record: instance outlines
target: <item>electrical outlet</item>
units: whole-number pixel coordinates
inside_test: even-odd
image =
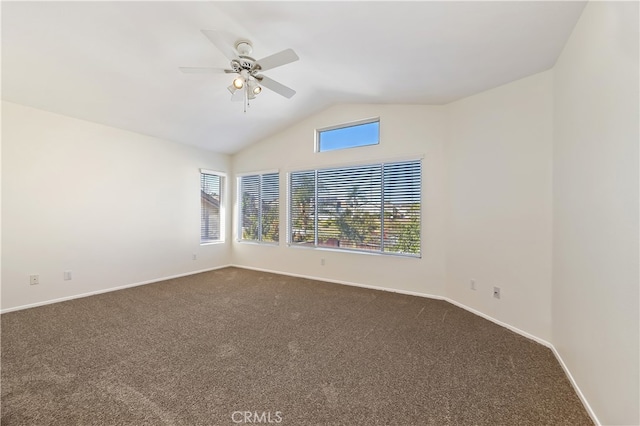
[[[493,290],[493,297],[497,299],[500,299],[500,288],[498,287],[494,287]]]
[[[195,260],[193,261],[197,260],[197,254],[193,253],[192,256],[192,260]]]
[[[320,260],[321,266],[325,266],[326,263],[325,258],[321,258]]]
[[[64,271],[63,278],[66,282],[66,280],[71,280],[72,278],[72,271],[68,270],[66,271]]]
[[[35,274],[37,275],[30,275],[30,285],[38,285],[39,283],[39,275]]]
[[[476,289],[476,284],[475,280],[470,280],[470,289],[475,291]]]

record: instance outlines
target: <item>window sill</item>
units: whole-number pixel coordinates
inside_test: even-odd
[[[218,245],[223,244],[226,242],[223,240],[218,241],[202,242],[201,241],[200,246]]]
[[[249,240],[236,240],[237,243],[251,245],[262,246],[275,247],[279,247],[280,243],[278,242],[264,242]]]
[[[423,259],[421,254],[418,255],[388,252],[372,251],[361,250],[355,249],[350,249],[326,247],[287,243],[288,247],[296,249],[309,250],[313,250],[333,252],[340,253],[348,253],[368,255],[373,256],[394,257],[398,257],[412,259]]]

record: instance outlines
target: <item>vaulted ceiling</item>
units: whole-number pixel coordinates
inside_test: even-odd
[[[2,2],[2,99],[223,153],[232,153],[335,103],[443,104],[552,68],[583,9],[585,2],[362,2],[260,2]],[[291,100],[264,89],[244,114],[242,103],[232,102],[227,88],[233,79],[227,74],[183,74],[179,66],[228,67],[229,61],[200,31],[204,29],[223,30],[253,43],[253,56],[258,59],[292,47],[301,60],[264,73],[298,92]]]

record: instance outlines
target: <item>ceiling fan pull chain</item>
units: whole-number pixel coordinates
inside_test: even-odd
[[[248,96],[247,85],[245,85],[244,90],[244,111],[245,115],[247,111],[248,100]]]

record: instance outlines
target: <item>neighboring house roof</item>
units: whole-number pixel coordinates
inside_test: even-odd
[[[201,190],[201,199],[203,200],[212,207],[218,209],[219,209],[219,201],[216,197]]]

